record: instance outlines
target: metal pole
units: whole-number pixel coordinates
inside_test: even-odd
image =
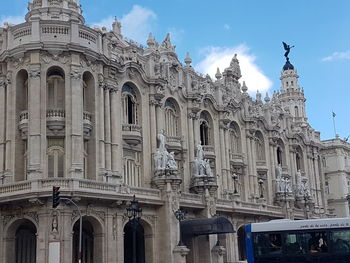
[[[136,252],[136,219],[134,218],[132,223],[133,227],[133,263],[137,263]]]
[[[80,220],[79,235],[79,249],[78,262],[81,263],[82,257],[82,215],[80,210],[77,204],[72,200],[68,198],[61,198],[59,199],[68,201],[74,205],[75,205],[78,210],[80,216]]]

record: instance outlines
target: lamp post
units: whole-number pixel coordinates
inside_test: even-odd
[[[174,211],[174,214],[176,218],[179,222],[179,231],[180,231],[179,235],[179,239],[178,246],[183,246],[182,238],[181,227],[181,221],[185,220],[185,212],[183,211],[179,208],[178,210]]]
[[[132,226],[133,250],[133,258],[132,262],[135,263],[137,263],[136,246],[136,232],[137,230],[138,222],[142,215],[142,210],[139,206],[139,204],[134,195],[133,198],[128,207],[126,207],[126,214],[129,219],[129,223],[130,221]]]
[[[237,184],[236,186],[238,178],[238,177],[236,173],[233,173],[232,177],[234,184],[234,194],[237,194],[238,193],[237,188]]]
[[[260,198],[264,198],[263,191],[263,183],[264,183],[263,179],[260,178],[258,181],[260,194]]]

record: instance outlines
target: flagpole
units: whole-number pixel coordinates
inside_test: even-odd
[[[334,130],[335,138],[337,138],[338,137],[336,131],[335,118],[336,114],[332,111],[333,122]]]

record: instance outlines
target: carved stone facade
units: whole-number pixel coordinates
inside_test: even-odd
[[[263,101],[259,92],[254,100],[247,94],[247,86],[239,82],[241,75],[239,57],[235,56],[223,72],[218,71],[215,79],[197,74],[191,66],[191,59],[188,54],[183,64],[179,61],[169,34],[160,45],[151,34],[144,48],[120,35],[120,22],[115,21],[112,31],[93,29],[86,26],[78,0],[33,0],[30,4],[25,23],[0,29],[0,262],[12,263],[17,252],[14,245],[16,234],[22,231],[35,234],[36,263],[48,263],[51,255],[58,251],[61,263],[75,262],[79,213],[75,206],[62,202],[56,210],[51,208],[51,186],[59,186],[61,195],[75,200],[84,218],[85,240],[90,252],[91,262],[107,263],[124,262],[128,219],[125,215],[125,207],[135,194],[144,214],[140,222],[144,232],[145,262],[151,263],[173,262],[220,262],[234,262],[244,257],[240,234],[212,236],[208,238],[193,237],[184,241],[187,247],[177,246],[179,239],[179,224],[173,212],[180,208],[185,211],[187,219],[212,217],[218,215],[228,218],[239,232],[246,223],[289,217],[297,219],[327,216],[327,202],[323,185],[320,135],[307,123],[304,94],[298,83],[298,75],[292,64],[285,65],[281,74],[282,89],[270,98],[267,94]],[[208,251],[204,260],[201,256],[201,251]],[[221,246],[215,246],[219,238]]]

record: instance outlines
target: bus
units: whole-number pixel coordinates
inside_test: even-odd
[[[248,263],[350,263],[350,218],[324,218],[326,219],[296,220],[283,219],[260,223],[253,223],[245,226],[246,236],[246,254]]]

